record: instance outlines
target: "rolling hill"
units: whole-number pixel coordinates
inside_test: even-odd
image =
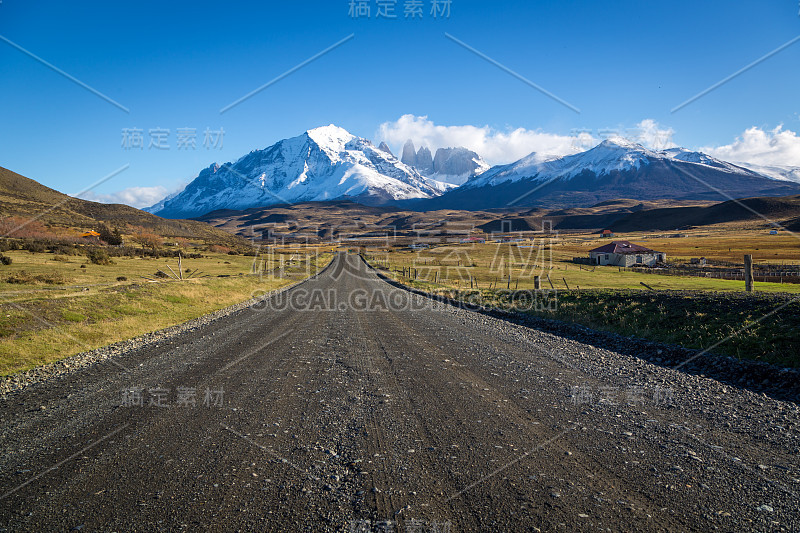
[[[199,221],[191,220],[168,220],[126,205],[97,203],[72,197],[50,188],[5,168],[0,167],[0,212],[3,216],[36,217],[37,221],[51,227],[85,230],[96,228],[101,223],[122,228],[140,227],[163,237],[181,237],[189,239],[200,239],[210,243],[233,245],[243,245],[247,244],[243,239]]]
[[[642,210],[620,218],[609,224],[609,228],[618,232],[657,230],[669,230],[735,222],[758,222],[766,225],[774,223],[791,230],[795,224],[794,219],[800,218],[800,195],[781,197],[756,197],[724,202],[708,206],[676,207]]]

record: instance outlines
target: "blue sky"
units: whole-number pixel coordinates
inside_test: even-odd
[[[127,113],[4,41],[0,43],[0,164],[61,191],[74,194],[125,165],[130,166],[92,191],[100,197],[137,186],[130,199],[173,189],[213,162],[226,162],[313,127],[333,123],[377,142],[380,132],[407,133],[395,123],[404,115],[413,115],[416,126],[478,126],[490,136],[518,129],[559,138],[583,129],[593,133],[630,128],[646,119],[671,132],[674,143],[691,148],[729,146],[753,127],[768,147],[780,125],[789,148],[773,155],[774,162],[793,163],[800,149],[793,132],[800,131],[800,42],[787,47],[679,111],[670,112],[677,105],[800,35],[798,0],[671,2],[614,1],[502,2],[451,0],[449,17],[431,17],[432,0],[422,0],[423,19],[404,18],[405,0],[394,2],[397,19],[376,18],[379,0],[370,0],[371,17],[349,17],[350,0],[238,3],[208,2],[64,2],[4,0],[0,4],[0,35],[127,108]],[[350,40],[226,112],[219,110],[349,35]],[[529,86],[446,37],[446,32],[581,110],[580,114]],[[123,128],[143,129],[144,150],[123,148]],[[177,135],[180,128],[195,129],[197,149],[177,149]],[[148,148],[150,129],[168,129],[167,149]],[[224,131],[222,147],[204,148],[204,130]],[[529,152],[541,148],[532,139]],[[489,157],[499,163],[502,153]]]

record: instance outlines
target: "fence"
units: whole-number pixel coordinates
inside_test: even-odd
[[[714,279],[735,280],[744,281],[745,277],[743,270],[717,270],[713,271],[676,268],[633,268],[619,267],[620,271],[624,271],[673,276],[694,277],[701,277]],[[753,276],[755,282],[789,283],[795,284],[800,283],[800,271],[796,270],[756,270]]]

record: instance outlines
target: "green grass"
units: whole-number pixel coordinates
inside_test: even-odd
[[[538,316],[578,323],[595,329],[703,350],[711,348],[713,352],[729,355],[741,359],[755,359],[786,367],[800,367],[800,303],[795,296],[763,294],[732,293],[591,290],[559,292],[556,310],[533,312]]]
[[[64,308],[61,312],[61,315],[64,320],[71,322],[83,322],[88,318],[84,315]]]

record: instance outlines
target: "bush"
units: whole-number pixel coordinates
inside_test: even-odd
[[[12,263],[12,259],[11,257],[0,254],[0,263],[2,263],[2,265],[11,265]]]
[[[122,282],[127,281],[127,277],[123,276],[118,276],[116,279],[117,281]]]
[[[123,244],[123,239],[117,227],[113,231],[107,226],[102,224],[97,230],[98,233],[100,233],[100,239],[110,245],[118,246]]]
[[[69,262],[69,259],[64,255],[55,255],[53,258],[54,261],[61,262]]]
[[[61,244],[55,246],[51,248],[52,252],[55,254],[66,256],[75,256],[81,254],[78,248],[72,245]]]
[[[101,248],[92,248],[87,251],[87,256],[91,263],[99,265],[110,265],[114,263],[110,258],[107,251]]]
[[[11,275],[6,277],[5,280],[6,283],[17,284],[25,284],[34,283],[34,277],[24,270],[20,270],[20,271]]]
[[[160,270],[157,270],[154,275],[159,278],[168,278],[169,276],[167,274]]]
[[[59,272],[55,272],[33,275],[24,270],[20,270],[20,271],[7,277],[5,280],[7,283],[18,284],[28,284],[41,283],[59,285],[67,283],[69,279]]]
[[[61,285],[66,283],[71,280],[65,276],[60,272],[55,271],[50,273],[36,275],[34,278],[38,282],[49,284]]]
[[[46,246],[42,243],[37,241],[26,241],[23,245],[23,249],[32,253],[45,253],[47,250]]]

